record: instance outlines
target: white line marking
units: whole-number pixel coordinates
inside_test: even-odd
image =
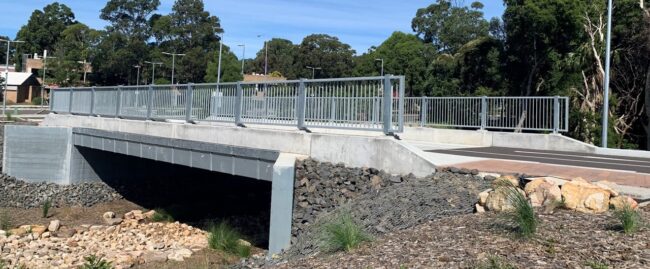
[[[579,160],[571,159],[555,158],[541,157],[524,155],[510,154],[498,153],[484,152],[467,150],[453,149],[449,151],[459,152],[484,154],[501,156],[516,157],[530,158],[534,159],[553,160],[567,161],[576,162],[586,163],[601,164],[612,165],[612,163],[593,161]],[[650,165],[645,165],[623,164],[617,164],[619,163],[613,165],[635,167],[650,168]],[[635,172],[637,171],[632,171]]]

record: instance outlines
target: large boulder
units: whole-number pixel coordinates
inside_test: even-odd
[[[492,193],[492,189],[488,189],[478,194],[479,201],[478,204],[482,206],[485,206],[487,202],[487,199],[490,193],[491,191]]]
[[[638,206],[638,204],[634,199],[629,196],[618,196],[610,199],[610,205],[613,209],[618,210],[624,209],[627,205],[628,206],[633,209],[636,209]]]
[[[604,180],[600,181],[593,183],[594,185],[599,187],[609,192],[610,193],[610,197],[616,197],[620,195],[618,191],[618,186],[616,183]]]
[[[499,212],[504,211],[510,211],[514,209],[512,204],[508,197],[509,192],[514,188],[508,187],[497,187],[494,191],[490,192],[488,196],[486,201],[485,206],[488,210],[493,211]],[[525,195],[524,191],[518,188],[515,189],[523,195]]]
[[[504,184],[508,184],[508,183],[513,186],[519,187],[519,178],[516,177],[511,175],[507,175],[496,179],[492,182],[492,187],[495,189],[500,187],[504,185]]]
[[[558,185],[544,178],[540,178],[534,180],[530,182],[525,186],[524,191],[528,197],[533,207],[539,207],[545,205],[550,205],[559,203],[562,201],[561,190]]]
[[[586,213],[601,213],[607,211],[609,207],[609,201],[611,195],[609,191],[580,179],[578,179],[566,183],[561,187],[561,192],[564,202],[566,208]]]

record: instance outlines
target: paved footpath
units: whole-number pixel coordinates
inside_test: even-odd
[[[638,190],[633,192],[646,193],[642,196],[650,195],[647,190],[640,190],[644,188],[650,188],[650,159],[641,158],[553,151],[523,149],[496,147],[474,147],[432,144],[420,144],[412,142],[424,151],[426,156],[433,162],[441,166],[475,169],[485,172],[523,174],[534,176],[551,176],[569,179],[579,177],[594,181],[601,180],[606,180]]]

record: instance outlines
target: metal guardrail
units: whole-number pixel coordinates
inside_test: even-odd
[[[404,76],[373,77],[279,81],[223,83],[214,84],[156,85],[71,88],[53,89],[50,105],[51,112],[97,116],[129,118],[149,120],[183,120],[188,122],[205,121],[231,122],[241,126],[248,124],[268,124],[296,126],[300,129],[317,128],[327,128],[373,130],[380,130],[387,134],[403,131],[403,116]]]
[[[547,131],[555,133],[568,131],[569,105],[569,97],[484,97],[404,97],[404,124],[425,127],[474,128],[484,130]]]

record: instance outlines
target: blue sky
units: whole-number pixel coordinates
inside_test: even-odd
[[[434,2],[434,0],[404,0],[400,1],[388,0],[205,0],[206,10],[220,18],[225,31],[224,43],[233,46],[244,43],[247,49],[247,59],[263,47],[264,39],[279,37],[291,40],[298,44],[304,36],[314,33],[323,33],[337,36],[344,42],[350,44],[360,55],[373,45],[378,45],[394,31],[411,32],[410,23],[418,8],[424,7]],[[26,23],[32,12],[54,1],[49,0],[0,0],[0,9],[11,16],[3,16],[0,26],[0,35],[7,35],[14,38],[19,28]],[[103,28],[107,23],[99,18],[99,12],[107,1],[93,0],[58,0],[67,5],[74,11],[77,20],[94,28]],[[485,10],[485,17],[489,18],[502,15],[503,10],[503,2],[499,0],[484,0]],[[174,0],[162,0],[158,13],[165,14],[170,13]],[[472,1],[464,1],[469,5]]]

